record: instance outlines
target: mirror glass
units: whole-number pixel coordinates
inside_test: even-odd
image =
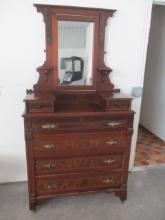
[[[60,85],[87,85],[92,85],[93,81],[92,77],[93,61],[93,34],[94,24],[91,22],[64,21],[58,21],[58,76]]]

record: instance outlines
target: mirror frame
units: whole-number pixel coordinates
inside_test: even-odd
[[[84,22],[91,22],[94,24],[93,35],[93,43],[92,48],[93,46],[92,53],[92,85],[70,85],[64,86],[66,85],[61,85],[57,84],[57,89],[59,90],[63,89],[64,90],[77,90],[82,89],[80,90],[88,89],[92,89],[92,90],[96,89],[96,74],[97,52],[97,48],[96,46],[98,42],[98,38],[97,36],[98,30],[98,26],[97,17],[89,16],[83,16],[65,15],[58,15],[53,18],[56,19],[57,25],[56,23],[57,31],[56,29],[58,36],[58,21],[67,21]],[[57,68],[59,71],[58,64],[58,50],[57,48],[56,54],[53,55],[56,60],[56,56],[57,58],[57,59],[54,65],[57,63]],[[58,39],[55,39],[55,36],[53,39],[58,45]],[[59,72],[57,72],[57,76],[58,77]],[[58,82],[58,78],[57,78],[57,82]]]
[[[105,50],[104,52],[105,29],[108,17],[111,17],[116,10],[106,9],[86,8],[78,7],[64,6],[46,5],[37,4],[33,5],[37,8],[37,11],[42,13],[44,18],[45,25],[46,51],[46,59],[45,63],[41,66],[36,69],[39,73],[39,78],[38,82],[34,87],[34,91],[50,92],[54,92],[64,90],[73,90],[80,91],[84,90],[105,91],[112,91],[114,87],[109,78],[109,74],[111,71],[111,69],[105,65],[104,60]],[[58,78],[58,21],[71,21],[90,22],[94,22],[93,47],[93,72],[92,70],[93,81],[92,85],[78,85],[60,86]]]

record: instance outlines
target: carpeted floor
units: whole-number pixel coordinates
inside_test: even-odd
[[[128,200],[123,203],[116,197],[112,194],[104,193],[94,194],[90,195],[62,197],[48,200],[41,204],[38,208],[36,214],[28,210],[27,189],[27,183],[21,183],[0,185],[0,220],[70,220],[157,220],[165,220],[165,167],[161,167],[159,168],[148,168],[143,171],[136,171],[129,174]]]

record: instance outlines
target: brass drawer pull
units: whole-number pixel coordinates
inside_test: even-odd
[[[53,183],[48,183],[47,187],[49,191],[50,190],[56,189],[56,185]]]
[[[103,180],[103,182],[107,184],[112,183],[113,183],[113,177],[110,177]]]
[[[106,141],[106,143],[108,146],[112,146],[118,144],[118,141],[116,140],[108,140],[110,141]]]
[[[47,144],[43,145],[44,148],[50,150],[48,149],[52,149],[56,146],[53,144]]]
[[[41,125],[41,128],[44,129],[48,130],[52,129],[57,128],[56,125],[49,123]]]
[[[47,169],[51,170],[49,169],[54,169],[55,166],[54,163],[49,162],[51,163],[47,163],[43,165],[43,168]]]
[[[104,163],[109,164],[111,164],[115,162],[116,161],[112,159],[108,159],[104,161]]]
[[[115,127],[121,124],[122,123],[118,122],[113,121],[106,124],[111,127]]]

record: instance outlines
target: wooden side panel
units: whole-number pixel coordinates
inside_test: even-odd
[[[31,128],[31,120],[27,119],[24,119],[25,135],[26,153],[27,164],[28,182],[29,200],[29,209],[34,210],[37,204],[36,193],[36,187],[35,182],[36,184],[35,177],[35,172],[34,155],[34,150],[32,142],[33,136]]]

